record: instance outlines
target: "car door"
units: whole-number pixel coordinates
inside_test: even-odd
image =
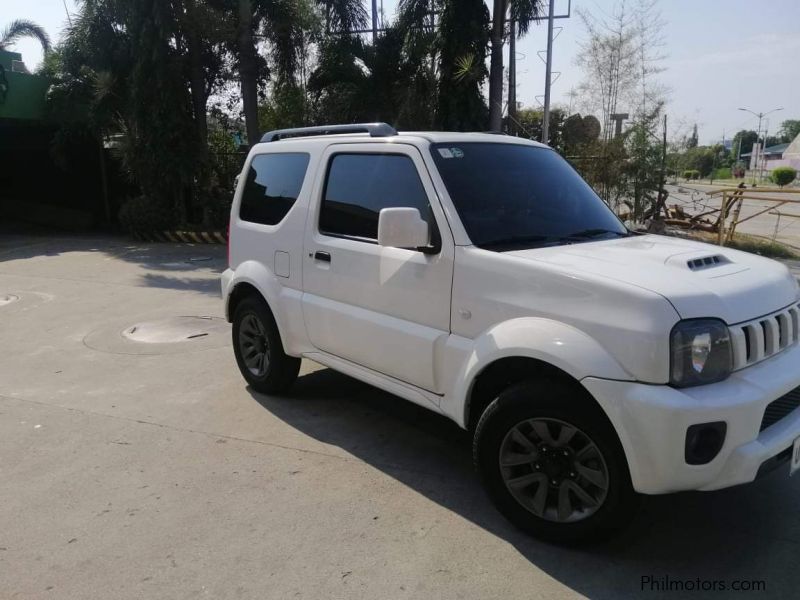
[[[322,158],[324,173],[315,190],[316,201],[309,213],[303,257],[303,313],[310,341],[318,349],[430,391],[439,392],[435,376],[435,349],[438,341],[450,334],[450,299],[453,270],[454,244],[442,210],[419,151],[411,144],[376,144],[336,144],[329,147]],[[377,244],[378,214],[383,207],[416,207],[431,226],[432,251],[383,247]]]

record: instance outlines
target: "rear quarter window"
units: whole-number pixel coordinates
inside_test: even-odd
[[[252,160],[246,177],[239,210],[239,218],[245,221],[268,225],[276,225],[282,221],[296,201],[303,184],[309,162],[309,155],[305,153],[272,153],[256,155]]]

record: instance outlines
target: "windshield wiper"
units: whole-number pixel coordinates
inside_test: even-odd
[[[511,247],[532,245],[537,246],[552,245],[565,242],[574,242],[585,241],[606,234],[613,234],[622,237],[627,237],[631,233],[597,228],[599,229],[588,229],[562,236],[544,235],[513,236],[505,238],[500,238],[475,244],[479,247],[486,249],[502,247]]]
[[[630,235],[629,231],[623,232],[599,228],[592,229],[587,229],[563,236],[559,239],[571,240],[569,239],[587,239],[597,237],[601,235],[612,234],[621,237],[626,237]]]
[[[482,248],[491,248],[509,246],[527,245],[533,243],[538,243],[546,241],[552,241],[558,239],[552,236],[536,235],[528,235],[524,236],[513,236],[486,241],[481,242],[475,245]]]

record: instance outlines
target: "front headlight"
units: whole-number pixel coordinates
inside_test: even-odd
[[[698,319],[679,322],[673,329],[670,337],[671,355],[670,384],[679,387],[687,387],[713,383],[727,378],[732,370],[732,350],[730,333],[724,322],[714,319]]]

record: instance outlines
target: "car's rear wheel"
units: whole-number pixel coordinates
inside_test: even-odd
[[[559,380],[523,382],[504,391],[489,405],[479,420],[474,436],[474,457],[476,466],[491,498],[500,511],[519,528],[544,539],[560,542],[573,542],[605,536],[625,525],[635,513],[639,497],[633,490],[624,454],[615,432],[604,414],[579,388]]]
[[[292,357],[286,354],[274,318],[264,302],[257,298],[247,297],[239,303],[234,311],[232,334],[235,357],[241,373],[252,388],[259,392],[267,394],[281,393],[288,390],[297,377],[301,362],[299,358]]]

